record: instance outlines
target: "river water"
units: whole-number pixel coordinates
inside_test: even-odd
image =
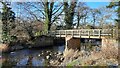
[[[48,66],[50,62],[50,60],[54,60],[56,59],[57,61],[58,54],[62,54],[65,48],[65,43],[59,43],[61,44],[57,44],[53,46],[45,47],[40,47],[36,48],[26,49],[15,51],[9,53],[5,53],[5,55],[3,52],[2,57],[0,57],[1,60],[2,58],[2,64],[3,68],[5,66],[15,66],[13,67],[20,66],[46,66],[46,65]],[[80,44],[82,45],[85,44],[82,48],[81,46],[81,51],[82,49],[86,50],[87,49],[87,50],[91,48],[87,48],[86,49],[86,44],[87,46],[91,43],[85,42],[89,40],[81,39],[81,42],[84,42]],[[96,41],[92,40],[94,44],[95,42],[95,44],[99,45],[101,45],[99,40],[98,43],[98,44],[97,43]]]
[[[64,44],[57,44],[56,46],[44,47],[35,48],[29,49],[25,49],[12,52],[6,54],[2,54],[2,62],[3,60],[2,66],[15,66],[13,67],[18,66],[28,66],[26,65],[35,66],[44,66],[49,65],[50,58],[51,59],[55,59],[57,56],[57,54],[61,54],[64,50],[65,47]]]

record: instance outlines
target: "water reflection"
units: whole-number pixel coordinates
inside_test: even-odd
[[[52,59],[56,59],[58,53],[62,53],[63,52],[65,48],[64,44],[57,44],[57,45],[49,47],[46,48],[46,47],[37,48],[27,49],[17,51],[11,52],[7,54],[2,54],[2,60],[4,60],[2,66],[44,66],[49,65],[49,61]],[[91,40],[87,39],[89,40],[82,40],[80,41],[84,43],[82,44],[81,42],[82,47],[81,50],[83,49],[88,51],[91,47],[92,49],[91,44],[94,43],[98,45],[102,45],[101,44],[99,40],[97,41]],[[90,43],[90,47],[89,45]],[[98,48],[97,50],[99,50]]]
[[[24,58],[17,62],[17,66],[26,66],[29,58],[27,57],[25,58]]]
[[[101,49],[101,39],[85,39],[81,38],[81,50],[90,51],[94,51],[92,50],[96,51],[100,51]]]
[[[57,52],[63,52],[64,50],[65,45],[64,47],[64,45],[61,45],[57,46],[53,46],[45,48],[40,48],[26,49],[13,52],[8,53],[6,54],[2,54],[2,57],[6,59],[3,63],[2,66],[40,66],[49,65],[49,62],[51,58],[55,58],[55,54],[57,54]]]
[[[32,61],[32,65],[35,66],[42,66],[45,60],[46,59],[40,58],[42,59],[33,58]]]

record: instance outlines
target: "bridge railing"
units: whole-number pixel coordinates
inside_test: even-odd
[[[79,36],[112,36],[113,32],[114,31],[116,30],[110,29],[78,29],[76,30],[59,30],[53,31],[52,30],[51,35],[65,35],[66,37],[66,35]]]

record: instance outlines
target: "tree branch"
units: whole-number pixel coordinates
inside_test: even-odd
[[[58,15],[54,17],[52,22],[53,22],[57,21],[55,20],[58,19],[58,17],[62,14],[63,10],[58,14]]]
[[[63,4],[53,13],[51,14],[53,15],[55,14],[62,8]]]

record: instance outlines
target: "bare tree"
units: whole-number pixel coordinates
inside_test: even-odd
[[[64,4],[60,3],[59,4],[55,2],[52,2],[45,1],[41,2],[30,2],[22,3],[18,4],[21,5],[24,9],[24,11],[27,11],[30,16],[31,16],[36,20],[40,21],[44,21],[45,27],[45,31],[49,31],[51,27],[52,23],[56,21],[57,18],[58,20],[58,18],[63,11],[61,10],[63,5]]]
[[[104,7],[100,7],[102,8],[98,8],[99,13],[100,12],[97,16],[96,14],[96,22],[97,20],[96,24],[99,24],[99,27],[102,28],[110,28],[105,26],[110,25],[112,26],[112,24],[116,24],[115,23],[114,19],[116,18],[116,12],[112,9],[111,9]]]
[[[92,20],[93,24],[94,28],[96,25],[98,15],[99,17],[100,11],[101,10],[95,9],[91,9],[91,14],[93,21]]]
[[[83,9],[84,3],[80,2],[79,2],[76,7],[76,12],[75,10],[76,14],[75,14],[77,17],[77,29],[79,26],[81,18],[85,17],[84,16],[82,12],[85,11]]]

